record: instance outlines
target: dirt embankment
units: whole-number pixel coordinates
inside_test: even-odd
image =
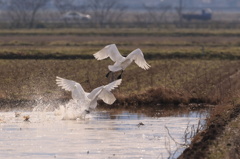
[[[195,137],[192,143],[183,153],[178,159],[208,159],[208,158],[215,159],[225,158],[234,159],[238,159],[240,156],[240,141],[239,137],[240,127],[239,129],[240,123],[240,105],[233,106],[227,105],[229,106],[223,105],[225,106],[220,106],[213,111],[211,116],[208,120],[207,126],[206,130],[205,130],[196,136]]]
[[[170,107],[175,109],[176,108],[190,108],[188,109],[200,108],[205,107],[207,104],[202,99],[200,103],[196,103],[196,99],[184,93],[180,93],[175,91],[174,90],[162,87],[157,87],[159,88],[151,88],[144,92],[136,94],[133,94],[126,96],[125,95],[116,93],[115,96],[116,96],[116,100],[113,105],[110,106],[105,103],[102,100],[98,101],[98,108],[103,109],[137,109],[142,108],[149,109],[147,108],[162,109],[168,108]],[[67,94],[61,98],[54,99],[42,98],[41,101],[35,100],[20,99],[18,100],[6,99],[0,98],[0,108],[3,109],[22,108],[20,107],[28,108],[32,107],[34,105],[38,104],[38,102],[46,103],[51,103],[51,105],[55,105],[69,101],[71,98],[71,94],[69,93]]]
[[[218,88],[225,91],[229,99],[227,104],[226,101],[222,101],[222,105],[215,106],[214,110],[210,113],[210,117],[207,120],[207,127],[204,131],[199,134],[195,136],[190,146],[183,153],[178,159],[224,159],[222,158],[231,159],[240,159],[240,140],[239,136],[240,132],[240,103],[238,99],[239,89],[239,83],[240,73],[238,70],[237,72],[225,78],[218,84],[222,87]],[[229,89],[233,87],[235,89]]]
[[[126,96],[122,94],[116,94],[116,99],[115,103],[111,106],[110,106],[106,104],[101,101],[99,101],[99,105],[98,107],[106,109],[113,109],[111,108],[118,109],[138,109],[142,108],[146,109],[150,108],[151,109],[153,108],[157,110],[160,109],[170,108],[170,107],[175,109],[182,108],[186,108],[191,109],[208,107],[209,105],[210,104],[214,104],[216,103],[207,103],[208,99],[207,98],[205,102],[204,99],[197,100],[200,102],[195,102],[198,101],[194,98],[186,93],[182,92],[177,92],[172,89],[161,87],[157,87],[159,88],[151,88],[147,90],[144,92],[136,94],[131,94],[127,96]]]

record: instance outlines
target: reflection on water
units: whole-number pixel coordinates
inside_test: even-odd
[[[124,111],[118,114],[114,114],[104,111],[99,112],[94,112],[84,120],[61,120],[60,116],[55,116],[53,112],[22,112],[17,118],[15,112],[4,112],[0,113],[0,158],[65,158],[73,159],[80,158],[167,158],[169,155],[168,150],[174,151],[176,149],[177,145],[170,139],[165,126],[167,126],[172,136],[179,143],[183,142],[183,136],[187,126],[190,125],[197,125],[200,118],[204,119],[207,114],[206,112],[200,113],[192,112],[180,115],[167,117],[148,117],[143,114],[130,113],[126,111]],[[23,121],[23,116],[27,115],[30,117],[29,122]],[[179,155],[183,148],[176,154]]]

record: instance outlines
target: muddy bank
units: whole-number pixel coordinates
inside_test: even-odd
[[[213,110],[210,114],[210,116],[207,121],[206,129],[202,132],[196,135],[193,140],[190,146],[183,153],[179,158],[182,159],[218,159],[223,158],[236,159],[240,159],[240,142],[239,138],[240,128],[240,104],[238,95],[239,93],[239,78],[240,74],[238,70],[237,72],[233,74],[228,78],[223,78],[223,80],[218,84],[221,85],[220,89],[224,90],[225,96],[226,96],[225,100],[219,101],[223,104],[219,105],[216,105]],[[229,89],[232,87],[230,85],[234,85],[234,89]],[[231,84],[226,81],[231,80]],[[228,94],[225,92],[229,92]]]
[[[208,98],[195,98],[183,92],[178,92],[174,90],[162,87],[157,87],[159,88],[151,88],[147,90],[144,92],[136,94],[132,94],[128,96],[126,96],[122,94],[116,94],[117,99],[113,105],[109,106],[105,104],[101,101],[99,103],[99,107],[102,108],[108,109],[115,108],[122,108],[129,109],[138,108],[136,109],[143,108],[152,108],[156,109],[169,108],[182,108],[186,107],[190,109],[195,109],[206,108],[216,104],[217,102],[218,101]]]
[[[178,109],[185,109],[192,110],[211,107],[216,104],[217,101],[212,100],[207,98],[194,98],[186,94],[186,93],[174,91],[174,90],[162,87],[156,88],[151,88],[141,93],[136,94],[132,94],[127,96],[123,94],[115,93],[116,101],[111,105],[105,104],[102,100],[98,101],[98,107],[96,108],[103,109],[122,109],[131,110],[148,109],[154,111],[154,110],[165,109],[177,110]],[[30,99],[8,99],[0,98],[0,109],[3,110],[19,109],[23,108],[32,109],[35,105],[40,104],[47,105],[51,105],[56,108],[59,104],[63,104],[67,102],[71,99],[71,94],[64,94],[61,98],[48,98],[48,96],[36,100]]]
[[[144,92],[137,94],[132,94],[128,96],[121,94],[115,93],[116,99],[113,105],[107,105],[102,100],[98,101],[97,111],[107,111],[111,114],[116,114],[120,112],[127,111],[129,112],[143,114],[149,117],[165,117],[174,116],[182,114],[187,114],[191,112],[201,113],[205,113],[209,111],[215,105],[211,105],[206,103],[205,104],[203,99],[196,99],[191,98],[185,94],[177,92],[166,88],[161,87],[157,88],[152,88]],[[32,111],[36,106],[40,106],[42,108],[47,111],[53,111],[61,105],[66,104],[71,98],[71,94],[64,94],[61,98],[40,98],[42,99],[37,98],[36,100],[30,99],[20,99],[16,100],[10,99],[0,99],[0,111]]]
[[[190,146],[183,153],[178,159],[201,159],[210,158],[214,159],[221,158],[225,158],[238,159],[240,156],[240,143],[239,136],[240,128],[239,130],[240,122],[239,124],[240,118],[240,105],[225,105],[216,107],[214,111],[212,112],[210,117],[207,121],[207,126],[206,130],[195,136]]]

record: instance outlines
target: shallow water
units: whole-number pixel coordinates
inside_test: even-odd
[[[204,120],[206,113],[201,114],[192,112],[174,117],[162,117],[156,118],[148,117],[142,114],[136,114],[125,111],[118,114],[112,115],[110,113],[101,111],[102,112],[94,112],[86,116],[85,120],[61,120],[61,116],[57,116],[52,112],[23,112],[16,118],[14,112],[0,112],[0,158],[25,158],[23,159],[32,158],[36,159],[49,158],[75,159],[78,158],[149,158],[165,158],[169,157],[169,151],[174,152],[179,147],[169,136],[165,127],[167,126],[172,137],[179,143],[183,143],[183,138],[184,132],[189,125],[197,125],[200,118]],[[179,155],[184,148],[179,148],[175,156]],[[30,116],[29,121],[24,121],[24,116]],[[145,125],[140,125],[139,123],[143,123]]]

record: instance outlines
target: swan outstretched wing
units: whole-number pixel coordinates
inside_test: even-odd
[[[106,46],[105,47],[93,55],[97,60],[102,60],[107,58],[110,57],[112,61],[116,62],[117,61],[122,61],[124,58],[120,53],[118,49],[115,44],[111,44]]]
[[[151,66],[148,64],[144,58],[144,56],[141,50],[139,49],[137,49],[133,51],[126,57],[126,60],[130,59],[134,61],[135,61],[136,64],[140,67],[145,70],[149,69]]]
[[[98,98],[101,99],[106,103],[110,105],[114,103],[116,99],[114,95],[109,91],[104,88],[103,88],[101,92],[99,93]]]
[[[99,94],[102,90],[104,86],[99,86],[101,87],[98,87],[92,90],[87,96],[89,99],[94,100]]]
[[[94,109],[95,109],[97,105],[97,101],[98,99],[102,99],[105,103],[110,104],[110,105],[114,103],[116,99],[114,95],[110,92],[105,89],[103,85],[102,87],[98,89],[97,94],[95,94],[95,96],[92,100],[89,106],[89,108]]]
[[[121,84],[122,80],[123,79],[120,79],[116,80],[104,86],[104,88],[108,91],[110,91],[116,88]]]
[[[118,79],[120,80],[116,80],[112,82],[107,85],[101,86],[99,87],[94,89],[88,96],[88,98],[92,99],[93,101],[96,98],[102,99],[105,103],[109,104],[113,104],[113,103],[116,99],[115,97],[110,91],[114,89],[120,85],[122,80],[123,79]]]
[[[80,84],[74,81],[65,79],[57,76],[56,78],[56,82],[58,86],[59,86],[63,89],[68,90],[66,91],[71,91],[72,93],[72,98],[76,100],[80,100],[84,98],[85,98],[85,92]]]

